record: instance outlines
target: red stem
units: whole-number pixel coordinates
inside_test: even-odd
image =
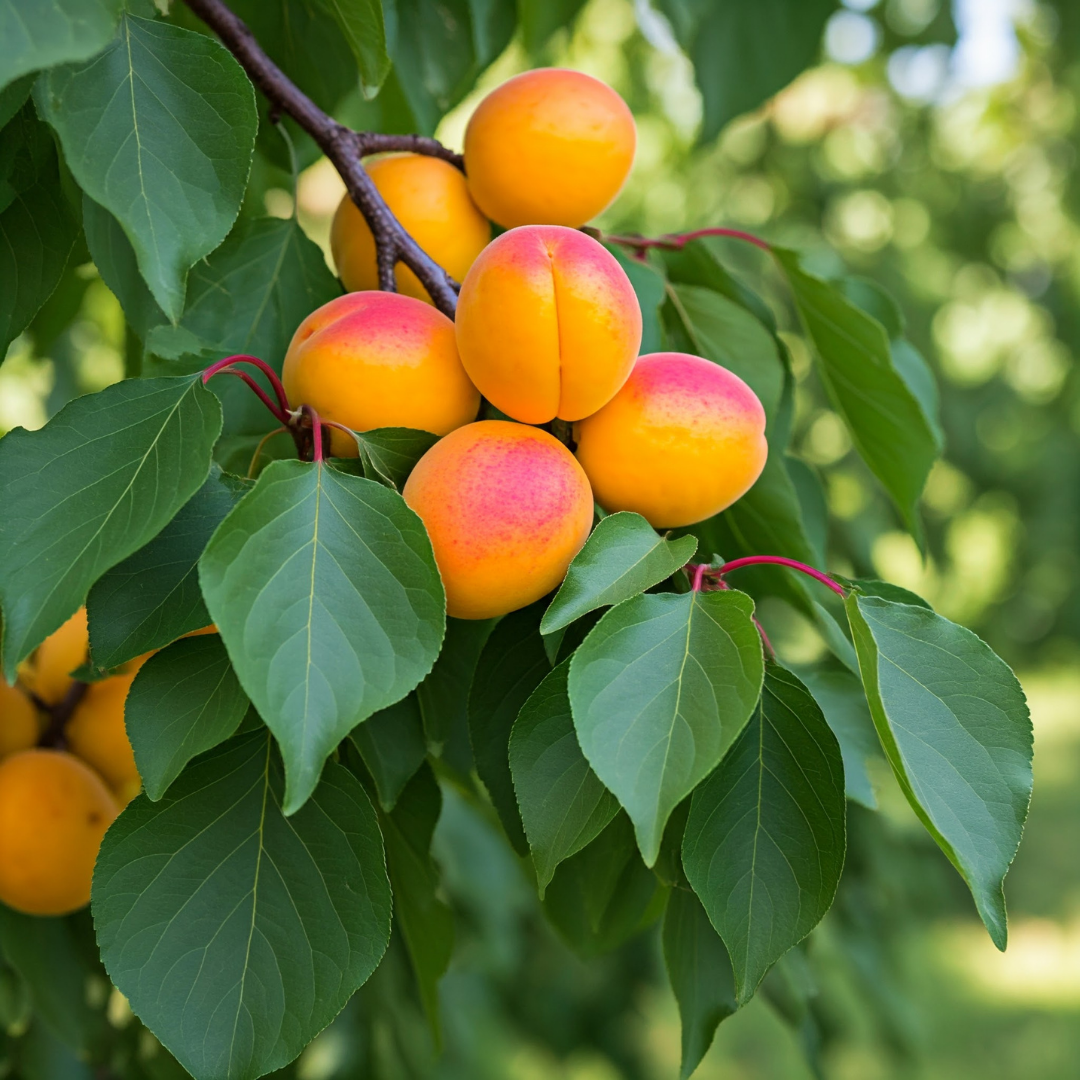
[[[291,409],[286,392],[277,374],[269,364],[259,358],[245,354],[237,354],[218,361],[208,367],[201,375],[204,386],[215,374],[224,373],[239,375],[260,398],[275,417],[283,424],[288,424]],[[249,375],[232,367],[233,363],[242,363],[255,367],[265,375],[274,391],[277,401],[276,405]]]
[[[627,246],[639,251],[655,248],[670,250],[682,250],[688,242],[707,237],[721,237],[737,239],[750,243],[767,252],[771,252],[771,246],[763,239],[745,231],[720,227],[713,227],[680,234],[669,234],[655,239],[631,236],[607,236],[602,238],[608,242]]]
[[[737,569],[753,565],[766,564],[782,565],[799,571],[811,577],[825,585],[842,598],[846,596],[844,588],[839,584],[822,572],[803,563],[785,557],[765,555],[757,555],[737,559],[726,563],[716,570],[711,572],[718,576],[723,576]]]
[[[323,463],[323,442],[322,423],[316,410],[309,405],[300,406],[304,413],[309,416],[312,426],[312,460],[316,463]]]

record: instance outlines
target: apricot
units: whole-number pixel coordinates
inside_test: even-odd
[[[470,197],[465,176],[448,162],[428,156],[406,153],[387,156],[366,164],[367,171],[392,213],[421,248],[459,282],[491,237],[491,226]],[[330,237],[332,256],[339,276],[349,291],[379,289],[374,237],[368,224],[349,196],[344,196],[334,216]],[[400,262],[394,272],[399,293],[431,303],[428,293],[413,272]]]
[[[641,341],[642,317],[632,285],[614,257],[598,242],[576,230],[555,226],[528,226],[508,231],[489,245],[473,265],[462,286],[456,318],[458,348],[466,371],[479,389],[499,410],[522,422],[541,425],[557,417],[571,422],[592,414],[609,401],[630,374]]]
[[[20,669],[20,678],[25,687],[47,704],[58,704],[65,696],[73,682],[69,674],[87,661],[89,647],[88,628],[86,610],[83,606],[42,643]]]
[[[604,83],[579,71],[549,68],[529,71],[508,80],[485,97],[472,116],[466,129],[464,155],[469,189],[477,205],[489,217],[505,228],[528,224],[554,224],[577,228],[604,210],[617,196],[632,167],[637,134],[632,113],[619,95]]]
[[[41,732],[37,710],[27,695],[17,687],[9,686],[0,674],[0,759],[15,752],[33,747],[37,742]]]
[[[324,420],[334,420],[358,432],[383,427],[408,427],[443,435],[474,419],[479,409],[479,393],[466,374],[458,354],[453,323],[433,307],[414,298],[386,292],[366,291],[346,294],[320,307],[301,322],[290,344],[283,366],[283,380],[291,405],[310,404]],[[355,441],[336,430],[331,436],[332,452],[339,456],[357,456]]]
[[[99,773],[124,806],[139,792],[141,783],[125,724],[125,707],[127,695],[141,664],[147,657],[130,663],[124,673],[90,684],[65,726],[64,732],[69,750]]]
[[[569,564],[587,538],[593,520],[593,499],[586,476],[565,445],[543,430],[505,421],[482,421],[458,429],[433,446],[418,462],[404,486],[403,498],[425,523],[446,592],[448,614],[461,619],[480,619],[505,614],[542,597],[562,580]]]
[[[671,352],[640,356],[628,381],[606,406],[574,427],[578,459],[587,474],[599,504],[610,512],[627,510],[642,514],[655,528],[670,528],[699,522],[725,509],[747,492],[759,476],[766,462],[765,413],[755,393],[737,375],[701,357]]]
[[[35,748],[11,755],[0,763],[0,901],[27,914],[54,916],[66,914],[84,906],[90,899],[92,872],[102,837],[118,813],[118,807],[102,780],[87,766],[67,752]]]

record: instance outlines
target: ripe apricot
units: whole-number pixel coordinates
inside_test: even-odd
[[[446,592],[448,615],[476,620],[504,614],[542,597],[561,581],[569,564],[587,538],[593,518],[593,499],[585,474],[564,445],[544,430],[504,421],[481,421],[456,430],[431,448],[418,462],[404,488],[403,497],[426,525]]]
[[[762,471],[767,455],[764,410],[756,395],[737,375],[703,358],[681,353],[656,353],[640,357],[628,381],[605,407],[575,426],[577,456],[590,481],[599,504],[609,511],[636,511],[657,528],[670,528],[702,521],[729,506],[748,491]]]
[[[474,419],[479,408],[479,393],[466,374],[458,354],[453,323],[429,304],[393,293],[368,291],[345,294],[317,309],[300,324],[290,344],[283,366],[283,380],[291,405],[310,404],[324,420],[334,420],[357,431],[396,426],[414,428],[442,435]],[[339,456],[357,456],[356,443],[344,433],[334,431],[331,437],[333,453]]]
[[[489,217],[505,228],[528,224],[554,224],[577,228],[604,210],[616,198],[632,167],[636,143],[635,119],[623,99],[607,85],[584,73],[565,69],[549,68],[529,71],[508,80],[484,98],[470,120],[466,130],[464,152],[469,189],[477,205]]]
[[[118,812],[118,806],[99,777],[87,766],[67,752],[35,748],[11,755],[0,763],[0,900],[19,911],[36,915],[59,916],[76,910],[89,902],[93,868],[102,837]]]
[[[367,171],[394,216],[429,256],[459,282],[491,237],[491,225],[472,201],[464,175],[448,162],[428,156],[406,153],[387,156],[367,164]],[[329,239],[337,272],[348,291],[379,289],[374,238],[368,224],[349,196],[344,196],[335,214]],[[430,298],[414,272],[399,262],[394,272],[399,293],[429,302]]]
[[[34,704],[20,688],[9,686],[0,674],[0,759],[15,752],[31,748],[37,743],[40,733],[38,714]]]
[[[27,688],[47,704],[56,704],[62,700],[72,685],[71,672],[87,661],[89,646],[86,608],[82,607],[41,644],[28,660],[20,669],[20,679]]]
[[[125,705],[128,692],[141,664],[133,660],[123,673],[89,685],[85,694],[74,710],[64,729],[68,747],[72,753],[97,771],[124,805],[139,792],[141,783],[125,724]]]
[[[542,424],[556,417],[571,421],[590,415],[609,401],[630,374],[641,341],[642,317],[633,287],[617,261],[601,244],[579,231],[558,226],[528,226],[508,231],[489,245],[473,265],[462,286],[456,318],[458,348],[466,371],[484,396],[506,414],[525,423]]]

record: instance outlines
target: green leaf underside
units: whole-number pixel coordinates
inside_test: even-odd
[[[565,627],[584,614],[601,607],[614,605],[642,592],[672,575],[691,559],[697,547],[696,537],[688,536],[670,541],[659,536],[642,516],[627,512],[617,512],[601,520],[571,564],[563,582],[543,617],[540,627],[543,634],[547,635]]]
[[[205,481],[210,465],[211,450],[220,429],[221,413],[216,399],[195,379],[125,380],[96,394],[73,399],[42,429],[32,432],[17,428],[0,440],[0,597],[4,615],[4,667],[11,681],[17,664],[85,601],[89,589],[102,574],[155,536]]]
[[[968,884],[981,917],[998,949],[1005,949],[1007,933],[1003,880],[1017,849],[1028,809],[1032,783],[1032,728],[1024,694],[1012,671],[974,633],[920,606],[852,593],[845,602],[871,711],[883,747],[902,789],[921,820]]]
[[[380,0],[315,0],[316,4],[334,20],[355,58],[365,90],[370,94],[379,88],[390,70],[390,60],[388,56],[382,4]]]
[[[695,1070],[708,1050],[719,1024],[737,1010],[733,972],[727,951],[696,895],[687,888],[672,889],[664,917],[662,940],[665,964],[679,1010],[681,1022],[681,1057],[680,1080],[686,1080]]]
[[[818,358],[820,375],[833,403],[845,421],[857,450],[896,504],[910,529],[917,529],[916,504],[938,451],[937,439],[923,409],[894,366],[884,328],[844,296],[840,290],[802,269],[796,253],[774,248],[774,253],[786,274],[802,318]]]
[[[633,822],[645,864],[655,863],[666,821],[677,804],[714,769],[745,725],[758,698],[763,674],[763,653],[757,630],[752,621],[753,601],[743,593],[732,591],[711,593],[647,594],[627,600],[606,613],[575,653],[570,665],[569,690],[576,730],[584,755],[604,785],[615,794]]]
[[[58,132],[71,173],[88,196],[118,218],[135,250],[139,267],[154,297],[169,318],[176,321],[182,312],[188,268],[221,244],[237,215],[248,177],[257,124],[253,89],[242,69],[227,50],[213,38],[162,23],[125,15],[110,46],[87,63],[51,69],[34,91],[40,110]]]
[[[218,627],[244,689],[281,745],[287,779],[285,812],[295,812],[315,788],[326,756],[358,723],[408,694],[432,667],[443,639],[445,602],[432,551],[421,522],[397,494],[376,483],[348,475],[327,466],[295,461],[274,461],[264,470],[252,491],[220,525],[200,561],[200,581],[212,619]]]
[[[179,640],[152,656],[140,669],[128,693],[125,706],[125,724],[145,791],[150,799],[158,802],[191,759],[225,741],[237,731],[249,705],[218,635],[212,634]]]
[[[283,777],[267,734],[240,736],[189,768],[158,804],[141,797],[131,804],[105,836],[94,875],[93,910],[102,957],[112,980],[138,1014],[191,1074],[199,1077],[250,1080],[288,1063],[337,1013],[377,966],[389,939],[391,898],[378,822],[359,781],[341,766],[330,765],[317,792],[301,811],[286,819],[281,808]]]
[[[250,482],[225,474],[215,465],[205,483],[150,542],[105,573],[91,589],[87,603],[91,650],[94,664],[108,670],[208,625],[211,621],[199,587],[197,563],[215,529],[251,486]]]
[[[405,428],[383,428],[355,434],[365,475],[368,479],[380,481],[397,490],[402,487],[416,463],[438,440],[439,436],[422,430]]]
[[[508,837],[519,854],[527,856],[529,849],[515,794],[508,749],[511,732],[518,714],[532,693],[551,669],[538,628],[543,604],[539,602],[504,617],[488,637],[475,670],[468,702],[469,732],[476,770],[495,806]]]
[[[531,850],[541,899],[559,863],[582,849],[603,831],[618,811],[618,801],[601,783],[583,756],[574,730],[567,687],[569,664],[567,659],[550,672],[528,698],[515,721],[509,744],[510,765],[521,816]]]
[[[771,663],[766,668],[762,698],[750,722],[719,768],[695,791],[683,841],[683,864],[688,878],[730,954],[739,1004],[749,1001],[771,964],[811,931],[832,904],[845,855],[845,813],[843,768],[839,745],[812,696],[793,674]]]
[[[381,809],[388,812],[393,809],[402,791],[423,763],[426,755],[426,747],[420,711],[415,692],[393,705],[376,713],[355,728],[350,736],[374,781]]]

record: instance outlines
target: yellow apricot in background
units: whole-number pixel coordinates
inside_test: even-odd
[[[584,73],[565,69],[548,68],[529,71],[508,80],[484,98],[467,124],[464,153],[469,189],[480,210],[505,228],[528,224],[555,224],[576,228],[591,220],[615,199],[630,172],[637,142],[634,119],[624,100],[606,84]]]
[[[683,353],[656,353],[640,357],[628,382],[604,408],[575,426],[576,454],[591,483],[598,503],[607,511],[635,511],[658,529],[692,524],[717,514],[746,493],[760,475],[766,461],[765,414],[757,395],[737,375],[705,359]]]
[[[93,768],[101,776],[124,805],[139,792],[141,784],[132,749],[126,730],[124,713],[127,694],[142,663],[132,662],[124,673],[90,684],[65,726],[64,734],[70,751]]]
[[[69,753],[53,750],[35,749],[13,754],[0,762],[0,900],[19,911],[36,915],[59,916],[83,907],[90,899],[92,873],[101,839],[118,812],[118,806],[99,777],[91,769]]]
[[[86,608],[82,607],[41,644],[28,660],[20,668],[20,679],[25,686],[47,704],[57,704],[63,699],[72,685],[71,672],[85,663],[88,657],[89,643]]]
[[[9,686],[0,674],[0,759],[13,753],[33,747],[37,742],[41,732],[37,709],[27,695],[17,687]]]
[[[562,581],[568,565],[588,537],[593,517],[593,499],[585,474],[565,446],[544,430],[505,421],[484,421],[460,428],[433,446],[417,463],[404,487],[403,498],[426,525],[446,592],[448,614],[456,618],[479,619],[504,614],[538,600]]]
[[[325,420],[333,420],[360,432],[382,427],[410,427],[442,435],[476,418],[481,396],[466,374],[458,354],[454,324],[438,310],[413,298],[385,292],[367,291],[346,294],[318,308],[300,324],[289,347],[283,366],[283,383],[293,408],[308,403]],[[339,431],[331,435],[333,453],[339,456],[357,456],[356,442]]]
[[[481,393],[505,414],[525,423],[542,424],[556,417],[573,422],[591,414],[608,402],[630,374],[641,341],[642,317],[632,285],[615,258],[599,242],[576,230],[555,226],[529,226],[510,230],[491,243],[473,265],[462,286],[456,317],[458,347],[464,368]]]
[[[408,153],[387,156],[366,164],[366,169],[392,213],[423,250],[459,282],[491,237],[491,225],[472,201],[464,175],[447,161],[427,156]],[[379,289],[374,238],[369,226],[349,196],[345,194],[336,212],[330,234],[332,255],[339,277],[349,291]],[[430,298],[414,273],[402,263],[396,265],[395,276],[399,293],[429,302]]]

